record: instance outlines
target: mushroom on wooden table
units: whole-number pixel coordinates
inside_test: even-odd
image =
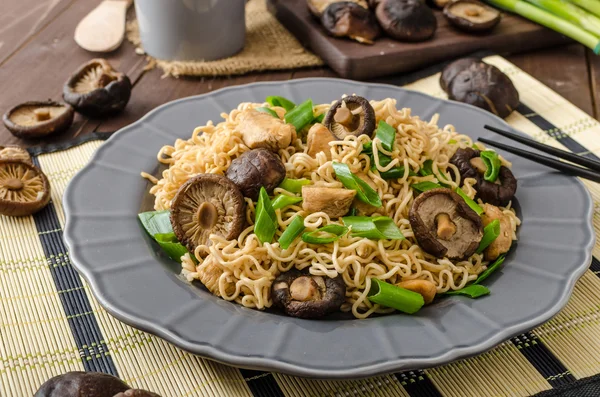
[[[64,131],[70,127],[73,121],[74,115],[74,110],[70,105],[51,101],[30,101],[18,105],[6,112],[3,117],[4,126],[14,135],[23,139],[31,139],[44,137],[54,133],[58,133]]]
[[[0,160],[0,214],[12,216],[21,216],[30,215],[40,210],[46,206],[50,200],[50,184],[45,174],[38,168],[30,163],[17,160]]]

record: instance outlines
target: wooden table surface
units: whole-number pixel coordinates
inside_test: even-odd
[[[0,145],[13,144],[33,146],[50,142],[58,142],[95,131],[114,131],[138,119],[157,106],[177,98],[204,93],[223,87],[257,81],[278,80],[317,76],[336,76],[331,70],[324,68],[258,73],[237,77],[199,78],[161,78],[161,71],[156,69],[145,71],[146,59],[136,54],[133,45],[126,41],[118,50],[108,54],[92,54],[78,47],[73,40],[73,33],[78,22],[98,4],[100,0],[4,0],[0,17],[0,113],[17,104],[29,100],[61,99],[62,86],[70,74],[81,64],[97,56],[106,57],[116,69],[127,74],[134,85],[131,99],[125,111],[118,116],[107,119],[89,119],[77,114],[73,126],[65,133],[40,141],[23,141],[12,136],[4,127],[0,126]],[[527,53],[507,56],[509,60],[553,89],[596,119],[600,116],[600,105],[598,96],[600,76],[600,59],[580,44],[571,44],[554,48]]]

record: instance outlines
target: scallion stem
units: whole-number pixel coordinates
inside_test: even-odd
[[[485,226],[483,236],[478,248],[476,252],[481,254],[492,242],[496,240],[500,233],[500,223],[498,220],[494,220]]]
[[[282,194],[276,197],[276,198],[272,200],[272,205],[273,209],[282,209],[290,205],[293,205],[298,203],[302,201],[302,197],[289,196]]]
[[[424,304],[424,300],[421,294],[387,283],[375,278],[371,278],[371,286],[368,294],[368,298],[371,302],[379,304],[383,306],[390,307],[408,314],[413,314],[420,310]]]
[[[303,232],[305,228],[304,223],[304,218],[298,215],[297,214],[287,227],[279,239],[279,244],[282,249],[287,249],[296,238]]]
[[[286,123],[293,125],[297,131],[299,131],[314,120],[313,107],[312,100],[309,99],[304,102],[286,113],[284,117]]]
[[[320,228],[316,230],[311,232],[307,232],[302,235],[302,240],[307,243],[314,244],[326,244],[334,242],[347,233],[349,229],[344,226],[332,224]]]
[[[301,193],[302,189],[302,187],[311,183],[312,182],[308,179],[295,179],[285,178],[278,187],[292,193]]]
[[[472,199],[459,187],[458,186],[455,190],[457,194],[461,196],[468,206],[472,209],[479,215],[480,215],[484,212],[482,207],[480,206]]]
[[[254,109],[257,110],[257,111],[269,114],[274,117],[279,119],[279,117],[277,113],[273,110],[269,108],[265,107],[258,107]]]

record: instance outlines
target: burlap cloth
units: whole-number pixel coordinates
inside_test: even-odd
[[[290,32],[285,29],[267,9],[265,0],[250,0],[246,6],[246,27],[247,31],[244,49],[239,53],[231,57],[219,60],[203,62],[185,61],[167,61],[148,57],[150,67],[156,66],[163,70],[166,76],[212,76],[235,75],[258,71],[292,69],[323,65],[323,61],[303,47]],[[133,19],[127,23],[127,38],[137,47],[136,52],[143,55],[137,20]]]

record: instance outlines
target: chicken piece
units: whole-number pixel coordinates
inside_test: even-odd
[[[309,129],[307,137],[307,154],[312,157],[316,157],[317,153],[324,152],[326,156],[327,160],[331,160],[331,153],[329,143],[335,140],[335,138],[331,133],[327,127],[320,123],[316,123]]]
[[[356,191],[348,189],[338,188],[319,187],[309,186],[302,186],[303,209],[309,213],[324,212],[331,218],[338,218],[344,216],[349,210],[355,195]]]
[[[355,198],[353,202],[353,206],[357,211],[357,215],[364,216],[370,216],[375,213],[378,212],[382,213],[383,207],[375,207],[362,201],[357,198]],[[375,190],[377,190],[377,186],[373,181],[367,174],[363,173],[358,173],[355,175],[364,181],[371,187]]]
[[[221,296],[219,288],[219,279],[223,272],[216,264],[211,262],[199,266],[197,270],[199,279],[206,288],[213,294],[217,296]],[[226,294],[231,295],[235,290],[235,284],[228,284],[226,288]]]
[[[486,260],[491,261],[495,260],[502,254],[508,252],[512,244],[511,222],[508,216],[502,213],[501,209],[493,205],[485,203],[483,207],[484,209],[484,214],[482,214],[482,221],[484,227],[495,220],[499,220],[500,224],[500,235],[485,249],[484,254]]]
[[[260,112],[253,109],[246,109],[239,116],[239,124],[237,128],[241,132],[243,141],[250,149],[261,148],[266,148],[276,153],[280,149],[286,149],[296,138],[296,132],[293,126],[267,113]]]

